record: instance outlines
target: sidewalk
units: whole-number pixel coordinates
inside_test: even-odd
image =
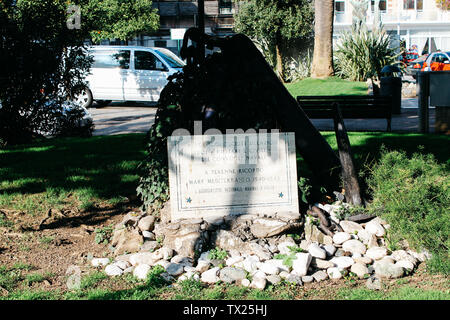
[[[402,99],[401,110],[401,114],[397,115],[392,115],[392,122],[391,124],[392,132],[404,132],[419,133],[418,98],[406,98]],[[344,119],[345,126],[348,131],[386,131],[387,125],[387,121],[384,119]],[[334,124],[332,119],[311,119],[312,122],[318,130],[325,131],[334,131]],[[434,131],[435,109],[431,106],[429,110],[430,120],[429,126],[431,134]]]

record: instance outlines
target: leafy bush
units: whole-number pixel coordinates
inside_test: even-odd
[[[365,81],[368,79],[380,78],[381,70],[384,66],[394,64],[399,54],[395,53],[397,48],[390,47],[390,40],[388,34],[381,29],[370,31],[364,27],[354,28],[350,31],[344,32],[338,42],[334,57],[335,61],[336,72],[340,77],[349,79],[353,81]]]
[[[424,155],[417,153],[410,158],[403,152],[395,151],[389,152],[382,150],[381,160],[372,168],[372,174],[367,183],[373,195],[373,201],[368,208],[370,212],[379,215],[392,226],[388,231],[390,241],[398,242],[405,238],[411,247],[417,250],[425,249],[432,253],[433,258],[428,265],[433,269],[448,274],[450,270],[449,254],[450,242],[450,176],[447,166],[437,163],[431,154]]]
[[[285,68],[285,80],[288,82],[293,82],[307,78],[311,75],[312,54],[312,50],[307,50],[304,54],[297,57],[298,59],[292,58],[289,64]]]
[[[209,251],[208,258],[214,260],[225,260],[228,255],[226,251],[220,248],[217,247]]]
[[[0,143],[4,145],[30,142],[34,137],[57,130],[56,135],[65,135],[69,132],[65,128],[68,118],[72,124],[81,119],[80,114],[75,112],[61,117],[65,112],[63,102],[79,93],[85,85],[84,79],[88,72],[92,59],[88,57],[84,48],[84,36],[81,31],[68,29],[66,24],[67,14],[67,3],[63,1],[46,0],[38,1],[25,0],[15,1],[0,1],[0,62],[1,66],[0,71]],[[59,124],[55,127],[55,121]]]

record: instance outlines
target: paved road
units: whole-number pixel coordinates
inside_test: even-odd
[[[156,112],[155,103],[130,103],[113,103],[107,107],[98,109],[94,107],[90,109],[95,125],[94,135],[109,135],[129,133],[146,133],[154,122]],[[402,99],[402,111],[400,115],[393,115],[392,120],[392,132],[418,132],[417,98]],[[348,131],[386,131],[386,120],[382,119],[346,119],[345,124]],[[312,123],[320,130],[334,130],[333,120],[312,119]],[[430,132],[433,132],[434,124],[434,108],[430,108]]]
[[[95,108],[95,106],[89,110],[94,120],[95,128],[93,135],[110,135],[130,133],[146,133],[154,122],[154,118],[157,110],[154,106],[154,103],[135,103],[131,102],[127,103],[113,103],[108,106],[103,108]]]

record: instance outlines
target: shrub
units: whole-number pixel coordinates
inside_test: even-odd
[[[353,81],[365,81],[368,79],[380,78],[381,69],[385,66],[395,63],[399,54],[395,53],[397,48],[391,48],[389,36],[381,29],[370,31],[364,27],[354,28],[350,31],[344,32],[337,45],[337,49],[334,56],[337,75],[343,78],[347,78]]]
[[[30,142],[33,138],[45,134],[65,135],[74,129],[71,124],[76,123],[81,119],[81,114],[76,112],[67,113],[64,109],[64,101],[72,98],[80,92],[85,85],[84,79],[88,72],[92,59],[88,57],[84,48],[84,37],[81,31],[69,30],[66,25],[67,13],[67,3],[63,1],[44,0],[40,1],[20,0],[22,1],[0,1],[0,75],[0,144],[4,145]]]
[[[431,154],[424,155],[417,153],[410,158],[403,152],[395,151],[389,152],[382,150],[381,160],[372,168],[372,175],[368,180],[368,184],[373,196],[373,201],[368,208],[372,213],[379,215],[392,226],[388,231],[390,241],[396,243],[405,238],[411,247],[417,250],[425,249],[432,253],[433,257],[429,264],[432,269],[448,274],[450,270],[449,255],[450,241],[449,237],[450,229],[450,175],[446,166],[437,163]]]

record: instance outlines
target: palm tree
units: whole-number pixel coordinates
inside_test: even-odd
[[[311,77],[316,78],[325,78],[334,75],[333,60],[333,31],[334,9],[334,0],[315,0],[315,22],[314,29],[315,33],[314,46],[314,52],[311,73]]]

